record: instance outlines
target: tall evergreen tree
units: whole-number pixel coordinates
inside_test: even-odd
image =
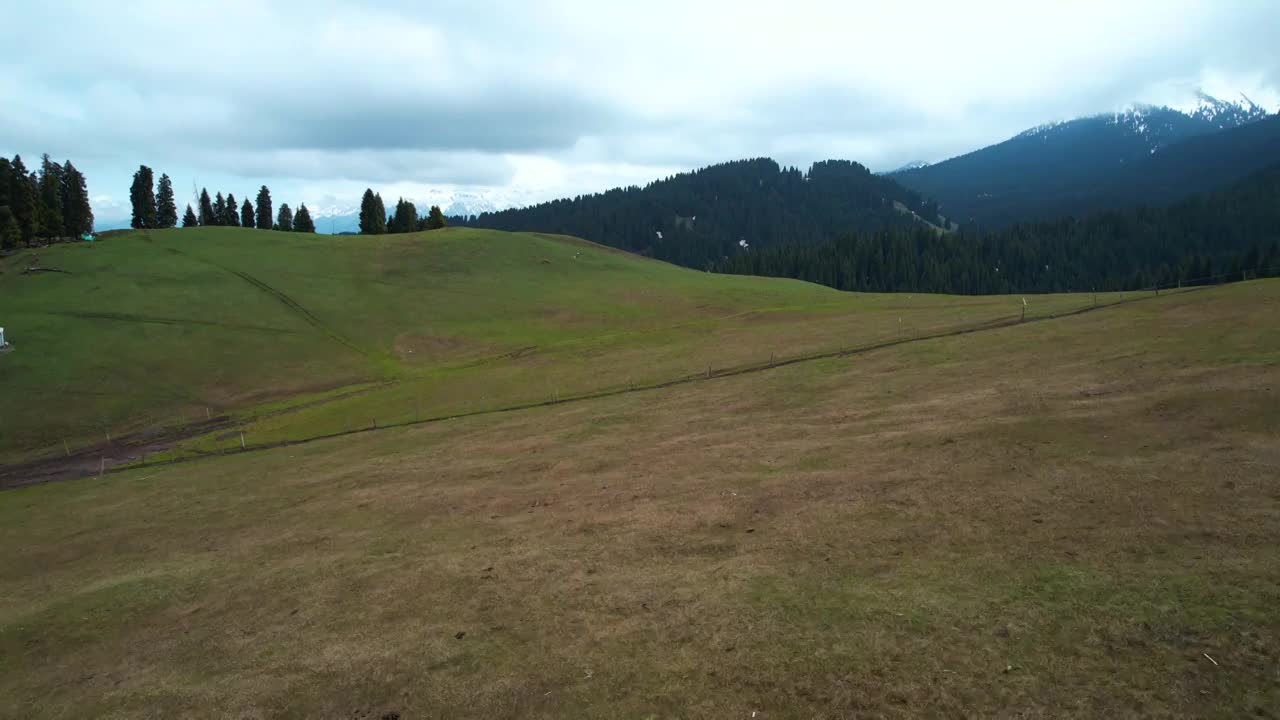
[[[162,228],[172,228],[176,226],[178,220],[175,196],[171,180],[167,174],[162,174],[159,181],[156,201],[157,217],[157,227]]]
[[[289,232],[294,231],[294,221],[293,214],[287,203],[283,203],[280,207],[276,224],[278,231]]]
[[[21,241],[21,231],[9,206],[10,201],[12,166],[8,158],[0,157],[0,248],[6,249],[14,246]],[[10,230],[10,223],[12,223],[12,234]]]
[[[79,235],[93,232],[94,218],[87,190],[87,184],[84,175],[67,160],[62,167],[62,215],[65,232],[74,235]]]
[[[199,221],[190,204],[187,204],[185,213],[183,217],[182,224],[183,228],[195,227],[199,225]]]
[[[253,228],[255,224],[254,208],[246,197],[241,207],[240,214],[240,226],[247,228]]]
[[[388,231],[392,233],[403,233],[412,232],[416,229],[418,220],[416,207],[413,203],[400,198],[397,203],[395,211],[389,224]]]
[[[130,193],[132,212],[131,227],[145,229],[157,227],[157,213],[154,186],[153,171],[143,164],[134,175]]]
[[[256,226],[258,229],[269,230],[273,228],[273,218],[272,214],[273,210],[270,192],[266,185],[262,185],[257,196],[256,207]]]
[[[227,211],[226,201],[221,192],[217,192],[212,205],[212,212],[213,220],[212,224],[217,225],[224,225],[226,217]]]
[[[15,216],[8,205],[0,205],[0,249],[10,249],[16,247],[22,240],[22,236],[21,229]]]
[[[381,197],[370,189],[366,189],[362,199],[359,224],[361,234],[381,234],[387,232],[386,213]]]
[[[309,211],[303,202],[299,207],[293,219],[293,231],[303,233],[316,233],[316,228]]]
[[[226,200],[225,207],[223,225],[230,226],[240,226],[239,207],[233,194],[229,193]]]
[[[199,213],[198,217],[200,226],[211,226],[217,224],[217,219],[214,207],[206,188],[202,188],[199,200]]]
[[[47,153],[42,156],[42,161],[39,176],[38,211],[39,233],[45,237],[59,237],[65,235],[63,216],[63,190],[62,167],[51,160]]]
[[[425,226],[427,230],[443,229],[447,223],[444,215],[441,209],[438,205],[431,205],[428,216],[426,220]]]
[[[34,238],[37,227],[36,216],[36,183],[19,155],[15,155],[11,164],[9,178],[9,206],[19,227],[24,242],[29,242]]]

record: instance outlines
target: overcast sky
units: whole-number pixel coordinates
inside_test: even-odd
[[[1054,2],[875,2],[647,0],[639,3],[590,0],[388,2],[302,1],[191,3],[177,1],[63,2],[10,3],[0,28],[0,154],[68,158],[86,173],[100,222],[127,216],[129,178],[140,162],[172,175],[182,205],[195,183],[243,196],[268,183],[276,201],[320,209],[355,206],[364,187],[428,202],[458,190],[516,204],[644,181],[714,162],[762,155],[803,167],[820,158],[849,158],[881,171],[915,160],[936,161],[1004,139],[1030,126],[1142,102],[1183,103],[1200,87],[1225,97],[1242,91],[1274,112],[1280,104],[1280,3],[1273,0]]]

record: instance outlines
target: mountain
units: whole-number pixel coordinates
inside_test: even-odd
[[[790,245],[739,253],[717,265],[716,270],[729,273],[790,277],[855,291],[971,293],[1039,293],[1145,289],[1212,282],[1225,278],[1280,276],[1280,165],[1279,161],[1221,190],[1191,196],[1162,209],[1138,207],[1097,212],[1082,219],[1067,218],[1014,225],[987,233],[973,230],[945,234],[895,229],[869,234],[851,234],[826,243]],[[1206,141],[1206,151],[1216,149]]]
[[[931,163],[924,161],[913,161],[904,164],[896,169],[880,174],[890,175],[911,170],[921,169],[930,166]]]
[[[833,160],[815,163],[806,174],[795,168],[783,168],[771,159],[763,158],[725,163],[655,181],[642,188],[634,186],[516,209],[483,213],[473,218],[451,217],[450,224],[516,231],[532,231],[572,235],[690,267],[704,268],[730,254],[749,247],[768,247],[788,242],[820,242],[851,231],[871,231],[891,227],[929,226],[935,233],[942,222],[935,204],[888,178],[874,174],[856,162]]]
[[[414,202],[420,214],[424,216],[431,205],[439,205],[447,216],[469,216],[494,211],[510,205],[511,201],[505,197],[464,191],[442,190],[431,190],[423,198],[407,198]],[[331,205],[317,207],[311,211],[317,227],[317,231],[324,234],[359,233],[359,208],[354,206]],[[391,198],[390,205],[394,208],[395,198]],[[122,227],[128,227],[127,219]]]
[[[1026,131],[1007,141],[926,167],[895,172],[890,176],[905,186],[938,201],[941,211],[961,222],[973,222],[983,226],[1000,226],[1014,222],[1072,214],[1135,202],[1156,202],[1210,188],[1198,182],[1182,187],[1159,180],[1156,157],[1184,152],[1178,148],[1190,139],[1242,130],[1266,118],[1267,111],[1249,101],[1233,104],[1201,94],[1196,105],[1180,110],[1167,107],[1136,106],[1125,111],[1044,125]],[[1215,177],[1227,181],[1237,179],[1279,157],[1270,154],[1232,167],[1223,165]],[[1148,197],[1143,188],[1150,183],[1160,183],[1161,195]],[[1246,145],[1259,139],[1242,135],[1235,138]],[[1224,148],[1232,146],[1235,140],[1222,142]]]

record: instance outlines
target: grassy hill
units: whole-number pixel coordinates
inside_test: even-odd
[[[1280,461],[1280,281],[1268,280],[1147,297],[1094,312],[902,344],[607,397],[411,426],[0,493],[0,698],[13,716],[458,717],[1269,717],[1278,703],[1274,662],[1280,643],[1280,499],[1275,480]],[[369,392],[250,421],[250,435],[318,429],[321,411],[352,402],[383,410],[423,389],[434,408],[482,396],[504,403],[546,391],[544,379],[594,388],[629,372],[656,377],[693,372],[709,358],[744,364],[777,346],[800,352],[893,339],[934,322],[940,328],[1009,317],[1009,299],[841,295],[804,284],[693,274],[559,239],[465,232],[351,241],[224,232],[158,235],[42,254],[41,262],[78,270],[74,276],[2,276],[7,293],[67,282],[92,310],[187,318],[185,325],[50,316],[43,336],[21,330],[40,304],[24,298],[8,362],[78,327],[87,358],[45,357],[3,377],[6,403],[16,378],[35,393],[34,372],[68,383],[75,367],[98,367],[190,390],[183,398],[139,388],[151,402],[195,408],[222,380],[230,403],[268,399],[271,377],[314,391],[348,382],[376,383]],[[154,349],[182,347],[184,337],[204,354],[165,366],[142,346],[109,347],[140,333]],[[1031,306],[1079,307],[1092,297],[1030,300]],[[272,329],[191,325],[191,318]]]
[[[464,229],[409,235],[341,238],[229,228],[201,228],[119,234],[101,242],[28,250],[0,260],[0,319],[15,350],[0,357],[0,379],[7,405],[0,417],[0,463],[75,452],[112,461],[138,456],[152,439],[211,430],[171,454],[239,446],[241,430],[251,444],[310,437],[372,425],[474,411],[676,379],[745,365],[1018,317],[1020,299],[850,294],[792,281],[716,275],[686,270],[565,237]],[[1093,297],[1044,295],[1029,302],[1031,317],[1087,306]],[[34,265],[64,269],[67,273],[22,274]]]

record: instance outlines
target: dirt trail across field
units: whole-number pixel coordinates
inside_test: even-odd
[[[114,438],[113,442],[80,449],[62,457],[42,459],[0,467],[0,490],[5,490],[56,481],[92,477],[172,448],[185,440],[208,433],[231,428],[235,425],[235,420],[228,416],[218,416],[181,428],[165,432],[147,431]]]
[[[682,385],[767,371],[796,364],[869,353],[878,350],[948,337],[953,337],[1076,316],[1145,300],[1156,296],[1143,296],[1105,305],[1086,307],[1077,310],[1023,320],[1013,317],[938,332],[926,335],[885,341],[863,346],[777,359],[771,363],[719,369],[651,384],[608,389],[551,400],[452,414],[310,437],[249,446],[160,462],[132,465],[133,468],[184,463],[211,456],[297,445],[349,435],[387,430],[393,428],[442,422],[464,417],[502,414],[532,409],[587,401],[619,395],[663,389]],[[199,424],[190,426],[163,438],[125,437],[115,444],[93,447],[65,457],[53,458],[0,468],[0,490],[47,482],[95,476],[144,459],[148,456],[177,446],[181,441],[221,429],[229,429],[238,423],[228,418],[214,418],[226,422],[217,425]],[[332,402],[360,391],[316,402]],[[278,412],[291,412],[304,406],[299,406]]]

